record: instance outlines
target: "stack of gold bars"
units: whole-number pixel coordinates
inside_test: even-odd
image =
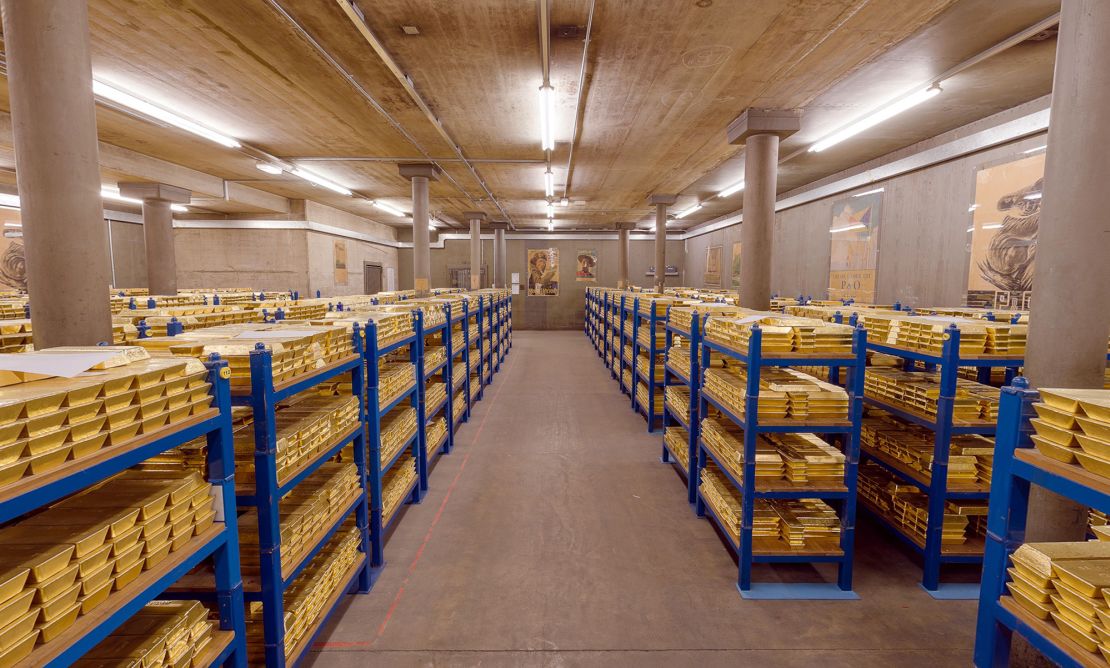
[[[691,366],[690,351],[687,347],[680,345],[674,345],[666,352],[666,366],[679,375],[685,380],[689,380]]]
[[[464,334],[459,328],[453,331],[451,339],[451,349],[456,353],[464,348]]]
[[[211,407],[211,394],[206,370],[200,362],[174,359],[151,359],[142,348],[96,348],[56,348],[24,354],[33,356],[90,352],[116,353],[113,357],[72,378],[52,378],[39,375],[0,371],[0,453],[0,486],[11,484],[26,476],[43,474],[56,469],[70,460],[82,460],[103,448],[119,446],[136,437],[151,434],[185,421]]]
[[[255,311],[258,319],[261,319],[262,311],[266,310],[268,315],[272,317],[278,308],[283,309],[285,320],[308,320],[324,318],[328,311],[328,301],[323,299],[309,299],[305,300],[282,300],[250,301],[243,303],[243,308]]]
[[[388,524],[400,507],[409,491],[417,475],[415,458],[410,454],[404,454],[391,469],[384,474],[382,484],[383,507],[382,512],[382,522],[383,526]]]
[[[423,315],[423,327],[427,329],[438,326],[447,321],[445,305],[442,301],[435,299],[412,299],[396,305],[379,307],[388,310],[400,310],[407,311],[420,310]]]
[[[806,433],[763,434],[757,438],[755,468],[757,487],[781,485],[783,480],[795,485],[809,485],[815,487],[839,487],[843,485],[845,468],[845,458],[842,452],[813,434]],[[738,481],[743,477],[742,467],[744,463],[743,431],[726,420],[714,417],[707,417],[702,420],[702,439],[705,445]]]
[[[354,463],[326,462],[282,498],[279,503],[280,546],[283,576],[287,576],[320,539],[319,534],[330,528],[335,520],[336,513],[348,509],[360,493],[358,470]],[[239,536],[242,554],[241,569],[244,576],[256,577],[260,576],[258,520],[257,511],[252,509],[238,517]]]
[[[666,428],[664,435],[664,443],[670,453],[685,472],[688,468],[689,456],[689,434],[682,426],[675,426]]]
[[[679,301],[671,297],[667,297],[654,293],[642,293],[629,298],[626,303],[631,302],[633,298],[638,297],[638,309],[640,314],[647,316],[654,314],[661,318],[666,316],[668,307]]]
[[[690,391],[686,386],[680,385],[671,385],[665,387],[664,392],[665,402],[678,417],[684,422],[689,424]]]
[[[382,362],[379,366],[379,382],[378,386],[379,402],[379,410],[383,409],[411,388],[416,380],[416,367],[410,362]]]
[[[262,322],[261,312],[240,308],[236,305],[220,305],[198,305],[190,306],[130,309],[122,311],[114,317],[115,321],[135,325],[143,321],[150,327],[150,336],[163,336],[167,334],[167,325],[175,319],[187,330],[240,323]]]
[[[26,657],[36,645],[50,643],[70,628],[78,617],[91,612],[134,581],[143,571],[156,568],[171,552],[185,547],[194,536],[206,534],[216,517],[210,486],[196,473],[163,474],[139,471],[128,471],[1,530],[0,541],[4,548],[0,558],[0,622],[4,627],[2,655],[5,665],[11,665]]]
[[[1033,617],[1044,620],[1051,619],[1063,635],[1088,652],[1100,654],[1110,663],[1110,542],[1092,541],[1087,542],[1031,543],[1022,544],[1011,554],[1011,566],[1007,570],[1012,579],[1006,583],[1010,596],[1002,595],[1002,603],[1010,599]]]
[[[148,302],[148,297],[153,297],[157,307],[196,306],[204,304],[205,295],[197,293],[184,293],[176,295],[127,295],[121,296],[113,294],[110,298],[110,308],[114,314],[130,309],[132,297],[137,306],[145,306]]]
[[[426,432],[426,441],[429,452],[441,445],[447,434],[447,423],[445,418],[441,416],[436,418],[429,422]]]
[[[754,326],[758,325],[762,333],[762,352],[765,356],[804,355],[839,356],[850,356],[852,352],[852,326],[835,324],[814,319],[753,312],[749,317],[713,317],[708,320],[705,327],[706,339],[746,354]]]
[[[743,474],[741,468],[744,462],[743,440],[743,431],[726,420],[714,417],[705,417],[701,423],[701,434],[702,442],[737,480],[742,480]],[[782,456],[770,441],[760,437],[756,442],[755,469],[757,488],[776,483],[784,479],[785,471]]]
[[[380,449],[381,463],[383,467],[404,447],[415,434],[417,429],[417,418],[416,409],[410,406],[399,405],[382,418],[381,427],[381,440]]]
[[[18,353],[33,350],[33,342],[31,320],[20,317],[19,319],[6,319],[0,320],[0,353]]]
[[[692,332],[693,318],[695,313],[704,319],[706,317],[736,317],[748,311],[732,305],[720,303],[698,303],[687,306],[675,306],[671,308],[669,319],[670,323],[687,332]]]
[[[642,324],[638,330],[637,337],[637,341],[643,351],[647,351],[651,348],[652,338],[649,326]],[[661,354],[665,348],[666,342],[666,331],[660,324],[657,329],[654,339],[657,354]]]
[[[425,404],[430,413],[434,413],[442,403],[446,402],[447,396],[447,388],[445,383],[439,382],[430,382],[426,385],[425,398]]]
[[[905,464],[908,468],[918,473],[918,479],[928,484],[931,478],[935,445],[935,433],[922,427],[902,421],[883,411],[869,408],[862,424],[861,435],[861,449],[872,454],[880,453]],[[955,435],[950,438],[947,481],[950,488],[975,488],[989,490],[990,476],[993,465],[994,442],[990,439],[979,435]]]
[[[462,417],[466,409],[467,399],[466,394],[459,392],[454,395],[452,402],[452,416],[454,424],[458,424]]]
[[[928,497],[915,486],[903,482],[873,461],[861,465],[859,471],[858,490],[861,500],[873,510],[901,529],[921,546],[925,545],[928,516]],[[956,501],[948,500],[942,526],[942,546],[947,547],[964,545],[970,535],[980,535],[985,533],[986,503],[981,501]]]
[[[300,645],[308,640],[326,611],[330,599],[347,584],[357,563],[365,557],[359,552],[361,533],[351,517],[298,577],[295,583],[284,592],[284,651],[286,660],[291,662],[301,649]],[[248,658],[251,665],[264,665],[263,606],[261,602],[250,602],[247,607],[247,638]]]
[[[1036,431],[1032,438],[1037,449],[1046,456],[1067,463],[1077,460],[1083,468],[1099,476],[1110,477],[1110,390],[1041,389],[1042,402],[1033,404],[1038,416],[1031,421]]]
[[[841,422],[849,419],[849,405],[848,396],[844,389],[790,368],[780,367],[765,367],[760,370],[760,392],[758,398],[758,419],[763,420],[792,420],[827,423]],[[739,416],[744,417],[747,379],[746,366],[742,365],[706,369],[704,375],[704,388],[715,398]]]
[[[646,354],[637,355],[636,364],[637,370],[642,378],[652,378],[660,380],[663,378],[664,370],[664,359],[662,353],[656,355],[654,364],[649,363],[649,356]]]
[[[654,401],[649,401],[649,386],[641,381],[636,384],[636,400],[645,411],[649,411],[654,414],[662,414],[664,405],[664,394],[656,389],[654,396]]]
[[[941,388],[939,372],[908,372],[886,367],[868,367],[865,376],[865,395],[931,419],[936,419]],[[993,423],[997,421],[999,389],[967,379],[957,378],[956,395],[953,400],[953,421],[957,423]]]
[[[290,477],[334,443],[337,438],[347,434],[359,425],[358,399],[350,394],[334,396],[314,396],[309,392],[296,395],[291,401],[279,404],[275,411],[275,430],[276,434],[275,459],[279,484],[283,484]],[[246,490],[253,489],[256,481],[254,459],[256,446],[253,422],[236,428],[234,434],[237,485]]]
[[[460,360],[453,364],[451,376],[453,385],[456,389],[464,382],[467,376],[467,371],[465,361]]]
[[[117,667],[168,668],[184,666],[208,666],[214,657],[207,654],[216,647],[210,647],[218,622],[209,618],[209,610],[200,601],[184,600],[157,600],[149,603],[72,665],[76,668],[92,668]]]
[[[366,314],[365,321],[374,320],[377,332],[377,344],[379,348],[383,348],[397,341],[403,340],[414,335],[415,331],[415,325],[413,317],[408,313],[400,312],[373,311]]]
[[[960,357],[1006,356],[1011,358],[1024,356],[1028,325],[970,319],[953,316],[915,316],[862,310],[858,314],[858,321],[867,329],[869,341],[940,356],[947,336],[946,329],[954,324],[960,332]]]

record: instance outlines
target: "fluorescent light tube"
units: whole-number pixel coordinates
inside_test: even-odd
[[[315,184],[343,195],[350,196],[353,194],[351,190],[326,178],[297,166],[291,172],[293,175]]]
[[[717,194],[717,197],[722,198],[728,197],[743,190],[745,186],[745,181],[742,180],[729,186]]]
[[[553,221],[549,221],[547,227],[547,229],[549,232],[554,230],[554,225]]]
[[[1046,145],[1042,145],[1023,151],[1023,154],[1030,154],[1038,152],[1046,149],[1047,147]]]
[[[854,194],[850,197],[859,197],[872,194],[881,193],[885,191],[885,188],[882,187],[874,189]]]
[[[942,90],[939,86],[933,85],[926,89],[910,94],[899,99],[830,135],[818,141],[809,148],[809,152],[819,152],[831,147],[921,103],[932,98]]]
[[[255,164],[257,169],[263,172],[274,175],[279,175],[283,173],[283,168],[275,164],[262,162],[259,162]]]
[[[553,203],[547,203],[546,208],[547,218],[551,219],[554,218],[555,211]]]
[[[103,186],[100,193],[102,198],[122,202],[139,205],[142,205],[142,200],[122,196],[118,191]]]
[[[15,195],[0,193],[0,206],[15,208],[20,208],[20,199],[18,195]]]
[[[95,95],[137,112],[225,146],[231,148],[237,148],[241,146],[240,142],[229,136],[216,132],[193,121],[166,110],[136,96],[94,79],[93,84],[93,91]]]
[[[398,217],[403,217],[407,214],[402,210],[387,203],[379,200],[373,200],[372,205],[377,208]]]
[[[552,197],[554,193],[554,182],[552,170],[548,169],[545,173],[544,177],[545,181],[545,195],[548,197]]]
[[[186,206],[179,204],[171,204],[171,210],[175,212],[187,212],[190,210]]]
[[[9,222],[5,222],[3,227],[17,228],[21,228],[23,224],[19,223]]]
[[[689,208],[679,212],[675,214],[675,219],[681,219],[689,215],[702,208],[703,208],[703,204],[699,203]]]
[[[836,228],[832,228],[830,231],[832,234],[844,232],[853,230],[862,229],[867,227],[867,225],[862,223],[858,223]]]
[[[1042,192],[1034,192],[1028,194],[1023,197],[1023,199],[1032,201],[1034,200],[1038,200],[1042,198]]]
[[[554,89],[548,83],[540,87],[541,148],[544,150],[554,150],[554,142],[552,129],[553,119],[553,109]]]

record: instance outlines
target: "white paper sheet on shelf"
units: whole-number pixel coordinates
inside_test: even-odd
[[[119,350],[107,349],[103,352],[63,352],[59,353],[41,352],[25,354],[0,354],[0,371],[7,371],[70,378],[74,377],[90,369],[119,355]]]

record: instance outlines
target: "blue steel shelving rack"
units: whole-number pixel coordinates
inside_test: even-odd
[[[72,665],[151,601],[161,596],[191,570],[211,556],[215,572],[215,595],[219,610],[221,636],[212,642],[226,643],[210,665],[246,667],[245,613],[239,556],[238,528],[225,520],[236,517],[236,500],[234,494],[234,452],[232,435],[229,372],[226,361],[213,354],[206,365],[214,403],[212,411],[153,441],[126,444],[115,452],[108,448],[91,457],[69,463],[60,471],[73,472],[60,478],[55,472],[44,478],[28,477],[0,491],[0,521],[5,523],[105,480],[152,457],[201,437],[207,438],[208,479],[217,493],[217,526],[200,545],[188,545],[189,550],[175,553],[153,571],[144,572],[143,577],[155,579],[131,590],[114,594],[96,610],[96,616],[80,617],[71,628],[50,643],[38,646],[23,664],[56,668]]]
[[[1010,554],[1024,542],[1030,487],[1036,485],[1088,507],[1110,513],[1110,481],[1073,464],[1066,464],[1049,458],[1033,449],[1029,434],[1033,431],[1028,419],[1035,416],[1031,406],[1039,397],[1039,393],[1031,389],[1024,378],[1016,378],[1012,385],[1002,388],[988,518],[988,533],[983,564],[983,576],[980,591],[974,662],[980,668],[992,668],[1009,665],[1012,635],[1016,632],[1052,662],[1065,668],[1106,665],[1101,656],[1088,652],[1063,636],[1053,622],[1036,619],[1005,594],[1006,570]]]
[[[665,463],[675,463],[686,481],[688,501],[692,505],[697,503],[697,476],[691,476],[689,471],[696,471],[698,445],[700,430],[700,402],[698,398],[701,385],[700,370],[701,330],[703,326],[703,318],[695,308],[692,315],[691,331],[683,330],[670,319],[670,309],[665,326],[667,352],[672,348],[674,335],[678,335],[686,340],[690,358],[689,368],[681,369],[673,365],[668,353],[664,369],[664,393],[667,386],[682,384],[686,386],[690,394],[689,404],[686,408],[690,423],[685,423],[668,402],[664,402],[663,426],[664,438],[661,460]],[[684,462],[672,462],[671,453],[665,442],[665,432],[672,422],[685,428],[688,436],[688,460]]]
[[[496,337],[496,331],[494,313],[496,309],[491,295],[487,294],[483,296],[483,315],[482,320],[484,327],[481,337],[484,344],[482,359],[482,376],[484,385],[491,385],[493,380]]]
[[[656,376],[656,358],[664,353],[664,349],[659,348],[656,338],[661,326],[665,326],[667,319],[665,315],[661,317],[655,313],[654,304],[650,315],[643,315],[639,309],[641,298],[633,299],[632,322],[632,382],[631,401],[633,410],[643,415],[647,423],[648,433],[655,432],[657,419],[661,425],[664,419],[663,412],[656,413],[654,409],[656,394],[663,391],[665,377]],[[639,371],[638,366],[640,352],[646,350],[639,342],[639,335],[642,322],[646,322],[648,329],[649,345],[646,349],[648,353],[648,372],[646,376]],[[639,380],[644,380],[648,390],[648,406],[641,406],[636,394],[636,388]]]
[[[418,475],[405,495],[410,503],[419,503],[421,499],[420,475],[422,455],[419,436],[423,431],[420,418],[420,397],[422,393],[423,343],[423,314],[418,310],[412,310],[413,334],[380,347],[377,340],[377,327],[374,321],[367,322],[364,354],[366,370],[366,411],[367,417],[369,513],[370,565],[375,579],[385,565],[384,552],[385,534],[404,510],[399,506],[391,518],[383,518],[383,477],[400,459],[406,451],[411,452],[417,463]],[[417,412],[417,431],[391,460],[382,464],[381,459],[381,419],[406,399]],[[409,353],[409,359],[416,372],[413,385],[393,399],[384,407],[380,405],[379,384],[379,364],[384,356],[407,346]]]
[[[465,402],[465,408],[459,420],[452,422],[452,427],[455,432],[461,424],[468,421],[471,409],[469,365],[469,299],[464,297],[462,308],[458,314],[451,317],[452,329],[455,324],[459,324],[462,337],[462,344],[457,351],[452,347],[450,363],[452,367],[451,412],[453,421],[454,417],[453,401],[455,393],[460,391],[464,392]],[[461,357],[464,371],[459,379],[454,377],[454,365],[457,357]],[[452,434],[452,445],[453,443],[454,434]],[[453,330],[451,334],[453,340]]]
[[[620,321],[618,359],[617,368],[617,379],[622,391],[634,399],[635,390],[634,383],[636,378],[632,375],[633,387],[626,387],[624,380],[623,373],[626,366],[631,366],[630,373],[634,370],[635,359],[626,359],[624,355],[626,341],[631,348],[630,335],[633,340],[635,336],[634,323],[629,323],[627,333],[625,324],[634,308],[630,309],[635,299],[623,294],[620,299],[618,323]]]
[[[747,368],[745,420],[705,390],[703,377],[699,394],[698,415],[707,415],[711,405],[744,431],[743,480],[738,480],[718,461],[718,469],[742,494],[742,524],[739,546],[729,540],[730,547],[737,553],[739,565],[738,588],[742,597],[756,599],[858,599],[852,588],[856,500],[864,371],[866,363],[866,331],[859,326],[853,330],[852,357],[831,356],[826,358],[794,355],[770,356],[762,353],[762,328],[753,324],[747,355],[702,336],[700,369],[708,368],[713,350],[745,364]],[[846,368],[848,372],[849,421],[838,424],[760,424],[758,417],[758,398],[760,387],[760,371],[763,366],[795,366],[799,365]],[[760,433],[794,433],[841,434],[844,440],[845,476],[843,488],[824,490],[786,486],[757,490],[755,476],[757,439]],[[755,552],[752,538],[755,498],[784,499],[820,498],[838,503],[841,526],[839,552],[789,551],[760,554]],[[752,563],[834,563],[838,565],[838,580],[836,584],[752,584]],[[699,490],[695,507],[698,516],[709,515],[720,527],[724,536],[731,538]],[[695,480],[700,480],[700,473],[714,455],[699,438]]]
[[[982,564],[982,554],[977,541],[959,546],[943,547],[941,542],[946,499],[988,499],[986,491],[949,491],[947,482],[949,449],[952,436],[966,434],[994,435],[995,424],[967,425],[954,424],[953,417],[959,367],[978,367],[980,379],[985,373],[988,381],[991,367],[1005,367],[1009,379],[1015,369],[1023,364],[1023,358],[1003,356],[960,357],[960,330],[954,324],[947,327],[941,353],[937,355],[869,341],[868,350],[901,358],[907,371],[915,370],[918,363],[924,364],[926,372],[940,368],[940,392],[935,419],[903,409],[880,398],[864,397],[866,405],[877,407],[903,420],[934,432],[933,466],[929,481],[914,475],[884,458],[864,452],[864,457],[877,463],[900,478],[916,486],[929,496],[925,545],[921,544],[902,529],[864,503],[863,508],[924,559],[922,586],[933,598],[953,600],[972,600],[978,597],[979,585],[972,583],[940,583],[941,566],[945,564]]]
[[[473,403],[482,399],[486,383],[482,364],[484,360],[484,315],[485,309],[484,300],[479,294],[474,297],[477,302],[476,307],[470,310],[466,321],[467,329],[469,335],[470,318],[473,318],[476,329],[476,339],[468,336],[467,345],[474,344],[477,355],[476,361],[468,351],[467,360],[467,369],[468,377],[474,375],[478,380],[478,389],[473,388],[473,378],[468,382],[468,401],[469,409],[473,410]],[[473,374],[477,368],[477,375]]]
[[[445,302],[445,321],[436,326],[425,329],[421,345],[422,387],[420,392],[421,416],[418,428],[425,463],[421,483],[421,490],[428,491],[428,471],[438,456],[450,451],[453,443],[452,418],[451,410],[453,394],[452,377],[451,305]],[[444,362],[431,369],[427,368],[424,356],[428,338],[438,334],[447,357]],[[445,435],[438,443],[432,444],[426,443],[427,426],[439,411],[445,411],[447,430]],[[439,374],[447,392],[444,401],[437,406],[428,406],[426,400],[426,384]]]
[[[332,363],[314,372],[275,384],[272,371],[273,352],[259,342],[250,354],[251,390],[233,393],[232,404],[252,407],[255,443],[255,491],[252,495],[240,494],[235,498],[240,505],[255,508],[257,512],[260,555],[260,582],[258,591],[245,591],[246,601],[261,601],[263,605],[263,633],[266,666],[287,666],[284,627],[284,593],[340,529],[345,520],[354,512],[361,536],[362,564],[341,587],[342,591],[370,592],[372,576],[366,557],[371,552],[366,500],[367,480],[366,451],[362,446],[366,424],[364,404],[363,347],[362,333],[356,324],[352,334],[354,353],[347,358]],[[358,427],[340,435],[309,463],[283,482],[277,478],[275,409],[278,403],[323,382],[339,378],[350,375],[352,391],[360,405]],[[288,576],[284,575],[280,543],[280,500],[288,493],[352,442],[362,492],[352,503],[329,521],[329,528],[317,544],[294,565]],[[314,629],[291,655],[287,663],[297,664],[338,606],[339,598],[318,620]]]

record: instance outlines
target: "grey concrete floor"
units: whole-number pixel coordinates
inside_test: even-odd
[[[457,436],[455,451],[439,460],[431,475],[431,489],[422,504],[409,507],[385,547],[387,566],[370,595],[349,597],[309,656],[313,666],[591,666],[616,667],[813,666],[970,666],[975,620],[975,602],[933,600],[919,588],[920,569],[914,559],[877,528],[862,522],[854,582],[859,601],[746,601],[735,590],[736,564],[708,520],[696,518],[685,500],[685,489],[671,466],[660,463],[661,435],[649,434],[582,332],[520,332],[500,373]],[[771,581],[814,576],[835,582],[835,571],[765,567],[756,578]]]

